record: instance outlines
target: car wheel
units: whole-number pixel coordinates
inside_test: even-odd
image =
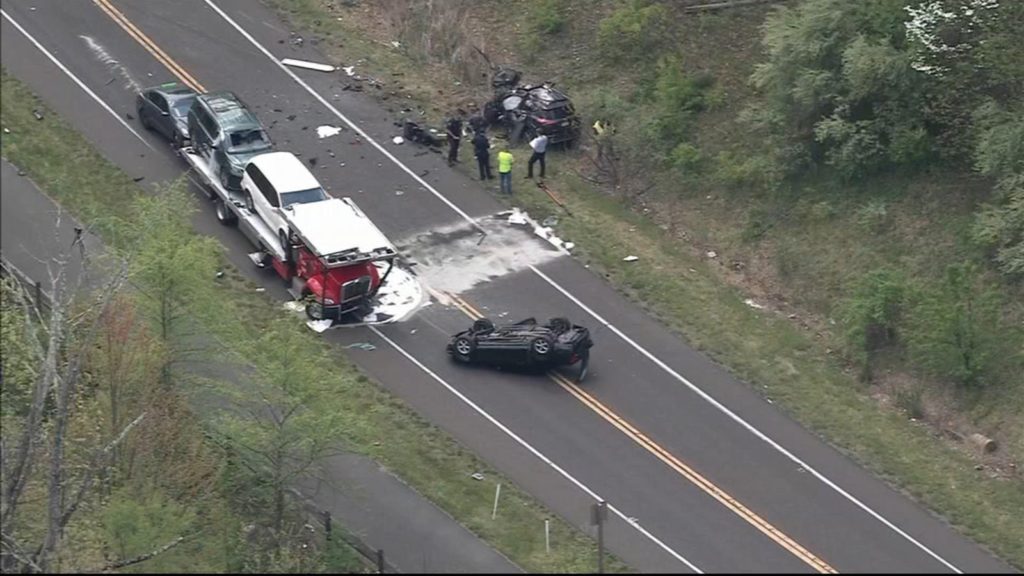
[[[458,337],[453,345],[453,357],[460,362],[471,362],[471,355],[475,347],[472,341],[466,337]]]
[[[534,357],[539,359],[548,357],[552,350],[552,344],[549,339],[542,337],[538,337],[532,341],[530,350]]]
[[[236,221],[235,215],[227,208],[225,203],[220,198],[215,198],[214,201],[216,216],[219,222],[224,225],[230,225]]]
[[[137,109],[138,117],[143,127],[147,130],[152,130],[152,125],[148,119],[143,109]]]
[[[579,372],[577,378],[577,382],[582,382],[586,376],[588,372],[589,362],[589,351],[588,351],[581,355]]]

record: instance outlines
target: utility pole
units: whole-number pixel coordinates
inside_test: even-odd
[[[604,573],[604,550],[603,525],[607,515],[607,503],[602,500],[592,505],[591,514],[591,524],[597,526],[598,548],[598,573]]]

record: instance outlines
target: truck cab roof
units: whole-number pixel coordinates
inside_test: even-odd
[[[382,260],[397,257],[397,251],[388,239],[364,213],[348,198],[331,198],[325,201],[292,205],[284,214],[291,228],[314,254],[324,260],[327,266],[343,266],[365,261]]]

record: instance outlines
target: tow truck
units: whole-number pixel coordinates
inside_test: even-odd
[[[280,212],[286,223],[288,232],[283,234],[270,228],[251,206],[247,207],[246,192],[227,189],[207,160],[190,146],[179,148],[179,153],[204,183],[201,187],[213,203],[218,221],[225,225],[236,225],[258,250],[248,255],[257,267],[264,268],[269,264],[285,282],[290,294],[296,299],[304,302],[306,315],[313,321],[330,320],[336,323],[362,322],[362,318],[372,310],[372,301],[391,273],[399,254],[389,240],[350,198],[329,198],[310,203],[297,203]]]

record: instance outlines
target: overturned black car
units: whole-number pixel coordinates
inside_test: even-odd
[[[447,346],[447,350],[454,360],[465,363],[474,363],[501,366],[545,369],[561,365],[580,364],[578,380],[582,381],[586,374],[589,360],[589,351],[593,344],[587,328],[573,324],[565,318],[554,318],[544,325],[538,324],[533,317],[514,324],[495,327],[489,319],[484,318],[474,322],[472,327],[453,336]]]

